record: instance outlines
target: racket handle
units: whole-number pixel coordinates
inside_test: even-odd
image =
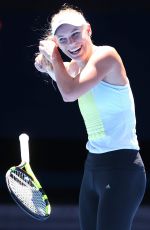
[[[29,163],[29,136],[27,134],[23,133],[19,136],[20,145],[21,157],[22,162]]]

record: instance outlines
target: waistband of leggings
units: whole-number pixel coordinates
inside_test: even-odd
[[[85,168],[90,169],[105,168],[103,169],[110,168],[129,168],[133,167],[137,168],[142,167],[143,169],[144,165],[141,156],[138,150],[130,149],[123,149],[119,150],[116,150],[101,154],[90,153],[90,151],[87,155],[87,157],[85,163]]]

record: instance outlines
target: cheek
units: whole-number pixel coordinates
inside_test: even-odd
[[[86,39],[82,39],[82,46],[85,48],[89,45]]]
[[[63,52],[64,52],[66,48],[65,47],[64,45],[60,45],[59,43],[59,49]]]
[[[68,56],[68,47],[66,46],[61,46],[63,45],[59,46],[59,48],[61,51],[62,52]]]
[[[80,40],[85,46],[86,44],[87,42],[88,44],[88,38],[90,38],[86,35],[88,34],[83,34],[81,40]]]

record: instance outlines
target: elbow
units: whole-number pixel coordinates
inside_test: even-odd
[[[73,102],[77,100],[78,99],[74,99],[69,97],[63,97],[63,101],[66,102]]]
[[[64,94],[66,95],[62,95],[63,101],[66,102],[73,102],[77,100],[77,98],[76,98],[71,94]]]
[[[66,102],[74,102],[65,98],[63,98],[63,101]]]

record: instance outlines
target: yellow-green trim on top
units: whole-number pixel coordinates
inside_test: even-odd
[[[105,136],[105,132],[104,128],[103,123],[100,117],[100,113],[97,108],[94,98],[91,91],[88,92],[80,97],[78,100],[78,102],[79,108],[84,120],[89,140],[95,140],[100,139]]]

